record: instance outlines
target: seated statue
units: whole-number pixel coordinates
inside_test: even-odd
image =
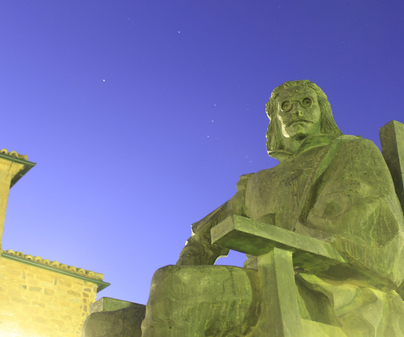
[[[265,320],[262,299],[267,287],[280,286],[265,283],[258,269],[258,256],[248,255],[243,268],[231,266],[214,266],[215,261],[228,253],[229,249],[211,242],[211,230],[230,216],[236,215],[322,241],[333,247],[346,263],[347,269],[322,268],[322,262],[312,260],[313,268],[309,271],[295,264],[294,279],[299,315],[304,319],[339,328],[340,336],[393,337],[404,336],[404,303],[399,294],[399,288],[404,278],[404,224],[403,211],[397,196],[390,172],[380,151],[371,141],[353,136],[343,135],[335,123],[327,97],[317,85],[307,80],[288,81],[275,89],[265,108],[270,121],[267,133],[267,148],[269,156],[279,159],[279,164],[272,168],[241,176],[236,193],[231,199],[201,220],[192,225],[192,235],[181,252],[177,264],[160,268],[153,277],[145,318],[142,324],[142,337],[198,337],[281,336],[274,330],[256,333],[259,323]],[[258,246],[264,244],[258,239],[254,244]]]

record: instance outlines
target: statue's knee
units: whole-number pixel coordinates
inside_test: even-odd
[[[181,281],[176,275],[178,274],[179,270],[184,267],[172,265],[168,265],[159,269],[154,273],[151,284],[149,302],[153,302],[157,300],[162,298],[175,296],[176,289],[179,288],[178,285]]]
[[[175,298],[176,301],[185,300],[199,293],[204,293],[206,289],[206,280],[210,278],[210,283],[217,278],[217,269],[222,269],[215,266],[183,266],[169,265],[157,270],[152,278],[149,302],[160,301],[164,299],[170,301]],[[221,281],[217,280],[216,284]]]
[[[245,320],[254,325],[258,318],[259,308],[259,282],[256,271],[227,266],[166,266],[156,271],[153,277],[150,296],[146,311],[146,316],[142,326],[145,336],[171,336],[168,332],[172,327],[176,332],[176,336],[195,336],[190,331],[198,331],[199,335],[204,335],[206,329],[213,331],[227,329],[229,323],[237,331],[243,331],[250,327],[243,324]],[[186,331],[180,335],[177,331]],[[157,330],[165,332],[157,334]],[[205,326],[208,321],[209,328]],[[212,335],[221,335],[217,333]]]
[[[156,271],[152,279],[150,296],[154,298],[161,297],[167,297],[172,299],[188,301],[192,297],[203,295],[206,300],[211,297],[213,301],[217,296],[228,296],[224,294],[238,293],[243,297],[251,297],[257,288],[258,279],[255,271],[250,270],[246,270],[242,268],[226,266],[181,266],[169,265]]]
[[[167,265],[167,266],[160,268],[154,273],[152,280],[152,287],[154,283],[155,284],[162,283],[172,276],[177,272],[179,268],[182,268],[179,266],[171,265]]]

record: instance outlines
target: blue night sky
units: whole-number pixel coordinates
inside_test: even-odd
[[[102,273],[111,286],[99,293],[99,298],[106,296],[146,304],[151,278],[156,269],[175,262],[190,232],[190,226],[234,195],[239,176],[274,166],[278,162],[266,155],[265,134],[268,123],[264,108],[272,90],[286,80],[309,79],[319,85],[328,95],[337,124],[345,134],[361,135],[372,140],[379,146],[378,129],[392,119],[404,122],[404,28],[404,2],[400,0],[378,1],[373,0],[341,1],[222,0],[184,1],[164,0],[130,1],[22,0],[0,2],[0,102],[2,126],[0,147],[26,154],[37,165],[10,190],[2,247]],[[238,252],[219,262],[240,265],[244,259]]]

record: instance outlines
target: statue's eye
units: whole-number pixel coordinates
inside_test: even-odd
[[[281,106],[282,110],[284,111],[288,111],[292,108],[292,104],[288,101],[284,101]]]
[[[310,107],[312,103],[312,99],[307,97],[308,98],[304,98],[302,101],[302,106],[305,107]]]

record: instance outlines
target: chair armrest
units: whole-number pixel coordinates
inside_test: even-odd
[[[236,215],[231,215],[211,229],[211,233],[212,243],[251,255],[259,256],[268,253],[275,247],[293,252],[294,265],[301,267],[308,271],[314,271],[327,270],[334,265],[345,265],[346,262],[336,249],[329,243],[268,224],[240,216]]]

